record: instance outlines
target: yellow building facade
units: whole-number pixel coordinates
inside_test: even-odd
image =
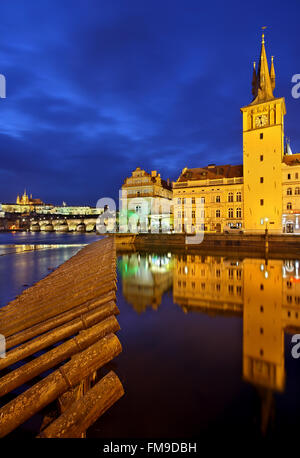
[[[162,231],[166,232],[170,231],[173,225],[172,192],[172,187],[170,182],[162,179],[160,175],[157,171],[151,171],[151,175],[139,167],[137,167],[132,173],[130,177],[126,178],[122,186],[121,195],[121,201],[120,232],[127,232],[127,228],[131,232],[135,232]],[[130,213],[136,214],[130,217]]]
[[[213,164],[202,168],[184,169],[178,179],[173,185],[174,213],[174,226],[177,231],[195,232],[202,230],[215,232],[256,233],[264,233],[267,228],[270,233],[300,233],[300,154],[292,154],[284,148],[284,117],[286,113],[285,100],[274,96],[275,82],[275,72],[273,58],[269,70],[265,47],[265,42],[263,33],[260,57],[257,70],[254,62],[252,85],[253,100],[250,104],[241,108],[243,119],[243,165],[235,166],[226,165],[220,166]],[[203,220],[198,225],[197,204],[197,196],[204,203]]]

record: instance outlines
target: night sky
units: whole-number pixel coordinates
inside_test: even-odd
[[[125,177],[138,166],[150,171],[158,170],[164,179],[176,180],[183,167],[204,167],[207,163],[234,164],[242,163],[242,118],[239,108],[251,102],[252,62],[260,53],[261,26],[268,26],[266,33],[266,49],[269,60],[273,54],[277,81],[274,95],[286,97],[286,135],[291,138],[293,152],[300,152],[300,99],[291,98],[292,74],[300,74],[299,0],[240,1],[160,0],[2,0],[0,6],[0,71],[7,80],[7,99],[0,99],[1,122],[0,202],[12,202],[24,188],[47,203],[95,204],[99,197],[116,197]]]

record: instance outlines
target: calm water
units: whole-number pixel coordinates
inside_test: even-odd
[[[300,359],[291,358],[291,336],[300,330],[300,282],[298,261],[245,258],[182,255],[147,253],[133,253],[119,256],[118,263],[119,282],[117,295],[120,312],[118,319],[122,329],[118,334],[124,350],[108,367],[118,374],[125,388],[125,396],[94,424],[88,433],[89,437],[173,437],[209,437],[229,440],[237,435],[248,440],[263,437],[274,438],[298,435],[300,424]],[[0,256],[0,301],[2,305],[21,291],[25,284],[32,284],[80,249],[79,244],[91,242],[98,237],[91,235],[56,234],[12,235],[1,234],[3,245],[32,245],[52,245],[32,251],[18,251],[16,247],[10,246],[11,252]]]
[[[0,307],[4,306],[8,302],[16,297],[23,290],[48,274],[51,270],[67,260],[86,244],[99,239],[95,234],[68,234],[15,232],[17,233],[0,233]]]

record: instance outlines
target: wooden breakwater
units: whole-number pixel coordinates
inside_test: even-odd
[[[112,370],[99,380],[98,369],[102,368],[123,350],[115,333],[120,329],[116,316],[119,312],[116,303],[116,250],[114,238],[104,238],[85,247],[48,276],[23,292],[21,295],[0,310],[0,333],[5,337],[6,347],[6,355],[0,361],[0,437],[4,437],[47,406],[52,405],[51,415],[45,415],[40,428],[37,432],[38,437],[84,437],[89,426],[124,394],[122,385],[116,374]]]
[[[234,253],[243,255],[250,254],[264,256],[267,254],[271,256],[278,255],[284,256],[288,254],[298,257],[300,256],[300,236],[289,234],[285,235],[245,234],[229,234],[205,233],[202,243],[191,243],[193,240],[193,236],[188,236],[189,244],[185,234],[152,234],[116,234],[115,236],[117,249],[121,251],[124,250],[147,250],[151,249],[176,251],[181,252],[183,250],[191,252],[210,252],[222,254]]]

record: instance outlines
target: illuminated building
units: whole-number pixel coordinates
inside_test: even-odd
[[[29,197],[25,190],[23,195],[20,197],[18,194],[15,204],[5,203],[1,204],[1,208],[2,212],[7,213],[21,213],[19,214],[33,213],[47,215],[62,215],[66,216],[77,215],[81,215],[85,216],[92,215],[98,215],[103,213],[104,209],[102,208],[95,208],[88,206],[68,206],[65,202],[60,206],[56,206],[52,204],[45,204],[41,199],[37,198],[33,199],[31,194]]]
[[[254,62],[252,85],[253,100],[250,104],[241,108],[243,119],[243,165],[236,166],[224,165],[209,165],[203,168],[183,169],[177,181],[173,183],[174,215],[174,227],[179,231],[184,229],[188,232],[201,230],[223,232],[225,227],[232,226],[238,228],[237,232],[254,233],[264,233],[266,227],[270,233],[300,233],[300,154],[292,154],[289,145],[284,148],[284,117],[286,113],[285,101],[283,97],[276,98],[273,94],[275,87],[275,72],[273,58],[269,70],[263,33],[260,57],[257,70]],[[199,218],[196,207],[197,199],[204,201],[204,220],[198,224]]]
[[[149,228],[153,231],[162,229],[166,231],[170,230],[172,226],[172,217],[169,216],[172,212],[172,188],[169,180],[166,181],[161,178],[160,174],[153,170],[150,174],[138,167],[137,167],[130,177],[126,178],[122,188],[120,226],[120,232],[127,231],[127,223],[131,232],[148,232]]]

